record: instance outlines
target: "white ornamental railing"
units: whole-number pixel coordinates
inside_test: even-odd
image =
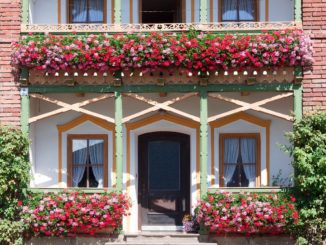
[[[277,30],[298,28],[302,28],[302,22],[219,22],[217,23],[181,23],[159,24],[60,24],[56,25],[48,24],[21,24],[21,32],[26,33],[79,33],[83,32],[92,33],[106,32],[111,33],[129,33],[152,32],[174,32],[194,30],[207,32],[230,31],[248,31]]]

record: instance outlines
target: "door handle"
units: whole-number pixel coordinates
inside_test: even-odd
[[[185,198],[182,198],[182,212],[185,212],[186,210],[186,202]]]

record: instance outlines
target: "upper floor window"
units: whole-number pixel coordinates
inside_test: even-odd
[[[258,4],[257,0],[221,0],[221,21],[231,22],[250,21],[257,21],[258,19],[258,9],[257,4]]]
[[[180,23],[183,21],[182,12],[182,1],[180,0],[154,0],[156,1],[150,0],[138,0],[141,1],[141,9],[140,13],[141,17],[141,23]]]
[[[70,23],[104,23],[106,18],[106,12],[105,10],[106,0],[69,0],[69,19]]]
[[[108,159],[108,146],[107,135],[68,135],[68,187],[97,187],[101,188],[103,187],[107,187],[108,183],[107,177]]]
[[[260,164],[259,165],[260,141],[259,134],[231,134],[229,135],[221,135],[221,158],[222,162],[221,167],[222,170],[224,183],[221,184],[226,187],[256,187],[256,180],[259,176],[259,172]]]

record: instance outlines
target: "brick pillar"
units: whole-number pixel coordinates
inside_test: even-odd
[[[304,76],[303,85],[304,88],[303,93],[303,109],[304,113],[308,113],[312,111],[322,110],[326,110],[326,0],[303,0],[302,10],[303,14],[303,27],[306,34],[309,34],[313,42],[314,52],[315,52],[314,57],[315,61],[312,72],[306,72]]]
[[[21,0],[1,0],[0,3],[0,124],[4,124],[8,125],[19,126],[20,122],[20,99],[17,76],[13,72],[13,68],[11,65],[11,55],[12,51],[11,44],[12,41],[18,40],[20,34],[21,12]]]

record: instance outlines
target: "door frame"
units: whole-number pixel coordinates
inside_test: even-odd
[[[155,132],[158,128],[162,131],[169,131],[178,132],[190,135],[191,147],[191,187],[190,191],[191,199],[191,205],[195,204],[200,196],[200,170],[199,161],[200,149],[199,145],[200,125],[199,123],[176,115],[165,113],[158,113],[134,122],[127,123],[125,124],[126,136],[126,147],[125,151],[126,161],[126,174],[125,178],[126,186],[126,191],[135,205],[132,206],[131,211],[131,215],[126,218],[124,222],[125,230],[129,232],[138,232],[138,180],[138,155],[137,137],[142,134],[146,133]],[[193,206],[191,206],[191,210],[193,210]]]
[[[154,138],[157,133],[158,139],[164,138],[164,135],[168,136],[176,136],[180,135],[184,136],[184,140],[189,140],[185,143],[189,148],[189,155],[187,160],[188,162],[186,172],[186,176],[184,180],[184,187],[186,202],[186,209],[185,213],[190,213],[191,207],[191,135],[185,133],[174,131],[156,131],[152,132],[149,132],[137,135],[137,139],[138,167],[137,166],[138,174],[138,183],[137,194],[138,204],[137,202],[138,208],[138,230],[142,230],[143,213],[142,200],[142,185],[141,185],[143,178],[148,177],[148,161],[147,166],[146,176],[141,174],[145,168],[139,163],[141,162],[140,145],[140,141],[141,141],[140,137],[146,135],[150,138]],[[180,171],[180,178],[182,174],[182,170]],[[167,225],[167,227],[171,227],[171,225]],[[182,169],[182,162],[180,166]],[[166,225],[162,225],[163,227]]]

